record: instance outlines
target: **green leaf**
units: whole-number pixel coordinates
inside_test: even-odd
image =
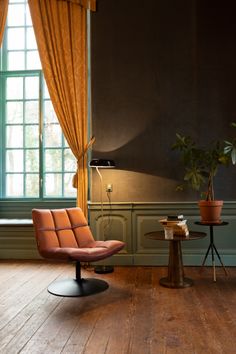
[[[226,154],[230,153],[232,149],[232,145],[228,145],[230,146],[226,146],[224,149],[224,153]]]
[[[230,146],[234,145],[232,143],[232,142],[226,140],[224,141],[225,143],[226,144]]]
[[[231,153],[231,156],[232,162],[235,166],[236,162],[236,149],[234,148]]]

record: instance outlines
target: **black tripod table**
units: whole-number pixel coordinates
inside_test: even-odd
[[[218,251],[214,243],[214,232],[213,228],[219,226],[223,226],[228,225],[228,222],[223,221],[218,223],[214,223],[197,221],[195,224],[205,226],[209,226],[210,230],[210,243],[204,258],[202,265],[202,267],[204,266],[209,253],[211,251],[212,264],[213,270],[213,277],[214,283],[216,280],[216,276],[215,261],[215,257],[214,253],[217,256],[223,268],[226,275],[228,275],[227,271],[222,261]]]

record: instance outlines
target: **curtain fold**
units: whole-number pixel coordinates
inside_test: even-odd
[[[8,8],[8,0],[0,0],[0,45],[1,47],[4,32],[6,20]]]
[[[65,1],[75,3],[80,5],[86,8],[87,9],[89,9],[93,11],[96,11],[96,0],[56,0],[59,1]]]
[[[77,184],[77,205],[81,207],[87,217],[87,196],[88,188],[87,165],[87,151],[88,147],[87,134],[87,44],[86,21],[86,9],[71,1],[45,0],[28,0],[40,57],[45,78],[53,105],[64,135],[73,153],[77,160],[77,172],[76,176]]]

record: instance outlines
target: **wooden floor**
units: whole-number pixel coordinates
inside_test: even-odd
[[[116,267],[113,274],[99,276],[91,269],[83,270],[83,276],[94,277],[99,277],[107,280],[110,285],[109,289],[102,293],[82,298],[64,298],[51,295],[46,290],[49,283],[58,278],[74,276],[74,268],[72,264],[59,264],[42,262],[8,261],[0,261],[0,354],[27,353],[48,353],[125,354],[160,354],[165,353],[182,354],[219,353],[236,354],[236,268],[228,268],[229,276],[225,276],[222,269],[217,268],[217,283],[212,282],[212,268],[206,268],[200,275],[198,267],[185,267],[185,274],[194,280],[194,286],[186,289],[169,289],[159,286],[159,279],[166,274],[166,267]]]

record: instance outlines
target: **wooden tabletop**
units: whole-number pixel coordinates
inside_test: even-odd
[[[196,221],[195,224],[205,226],[224,226],[229,224],[229,223],[225,221],[221,221],[217,223],[206,222]]]
[[[206,236],[206,232],[189,231],[189,236],[184,236],[174,235],[173,238],[165,238],[165,236],[164,231],[160,230],[161,231],[157,231],[146,233],[145,236],[146,237],[150,239],[168,241],[184,241],[195,240],[203,238]]]

